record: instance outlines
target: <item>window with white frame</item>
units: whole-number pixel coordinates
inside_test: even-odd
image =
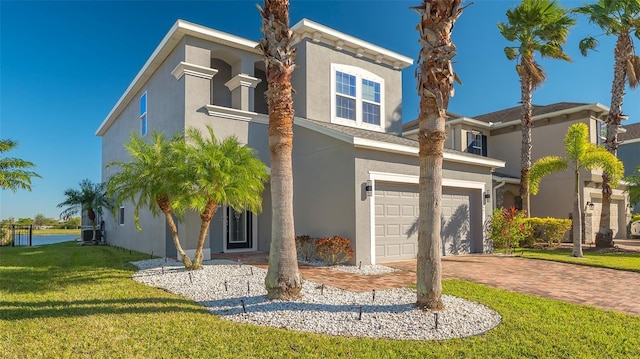
[[[332,75],[332,122],[378,130],[384,130],[384,105],[383,98],[384,80],[380,77],[370,72],[360,68],[346,65],[331,64]]]
[[[596,143],[599,145],[604,145],[606,141],[607,135],[607,129],[606,124],[602,121],[598,120],[597,122],[596,120],[597,126],[597,136]]]
[[[144,92],[141,97],[140,100],[140,114],[141,134],[142,136],[146,135],[147,131],[147,92]]]
[[[121,204],[120,208],[119,206],[118,217],[118,222],[120,226],[124,226],[124,204]]]
[[[487,137],[481,133],[467,132],[467,152],[487,157]]]

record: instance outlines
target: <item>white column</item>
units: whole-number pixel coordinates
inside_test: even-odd
[[[255,78],[243,73],[242,73],[235,76],[225,84],[231,92],[232,96],[232,106],[233,108],[245,111],[254,111],[254,90],[258,83],[259,83],[263,80]]]

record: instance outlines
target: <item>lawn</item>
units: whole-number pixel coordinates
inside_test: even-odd
[[[195,303],[167,292],[142,285],[130,279],[134,269],[128,262],[149,256],[105,246],[81,247],[70,242],[33,248],[0,248],[0,358],[77,357],[98,358],[189,358],[296,357],[313,358],[354,357],[358,358],[457,357],[535,357],[608,358],[640,356],[640,317],[633,316],[498,290],[474,283],[454,280],[444,282],[445,293],[481,302],[501,313],[504,323],[482,336],[444,341],[402,341],[344,338],[232,323],[217,318]]]
[[[513,252],[517,255],[525,258],[538,259],[577,264],[598,267],[617,269],[622,270],[640,272],[640,252],[598,252],[585,248],[583,251],[584,258],[571,257],[571,249],[519,249]]]

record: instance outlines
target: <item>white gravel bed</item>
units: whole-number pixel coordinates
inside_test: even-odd
[[[299,260],[300,263],[306,264],[318,267],[322,267],[336,270],[348,273],[363,275],[374,275],[385,274],[394,272],[398,271],[397,269],[382,265],[344,265],[326,266],[323,261],[315,260],[307,261],[303,260]]]
[[[180,262],[162,259],[153,259],[133,263],[141,270],[132,276],[136,281],[187,297],[201,304],[214,314],[231,321],[333,335],[411,340],[447,339],[471,336],[483,333],[499,325],[502,319],[498,313],[481,304],[452,296],[442,295],[446,309],[438,313],[424,312],[414,308],[416,292],[405,288],[362,293],[356,293],[329,286],[323,286],[315,282],[304,281],[301,301],[267,301],[264,285],[266,270],[255,267],[222,260],[206,261],[203,271],[186,271]]]

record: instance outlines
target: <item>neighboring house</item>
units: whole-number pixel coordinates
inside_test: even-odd
[[[640,165],[640,123],[631,124],[623,126],[624,132],[618,134],[619,145],[617,154],[619,159],[624,163],[625,171],[625,177],[634,174],[639,174],[635,171]],[[635,213],[640,213],[640,203],[636,203],[632,210]]]
[[[293,73],[295,118],[293,160],[295,225],[297,234],[307,234],[313,237],[339,235],[349,238],[356,254],[352,262],[366,264],[381,261],[415,258],[417,252],[418,178],[418,146],[416,141],[402,137],[402,70],[413,63],[409,58],[311,21],[304,19],[293,26],[296,36],[296,69]],[[152,132],[163,132],[170,136],[192,126],[202,129],[210,124],[219,138],[233,136],[254,149],[261,160],[269,167],[265,66],[256,42],[180,20],[175,23],[102,123],[96,133],[102,140],[102,180],[106,182],[115,169],[105,167],[111,161],[127,161],[129,157],[123,146],[133,132],[144,136]],[[452,149],[444,152],[443,207],[443,254],[485,252],[483,224],[491,213],[492,171],[505,165],[504,161]],[[263,195],[263,212],[259,214],[248,212],[237,213],[227,206],[221,206],[213,219],[205,245],[205,259],[213,252],[268,251],[271,238],[271,216],[270,187],[268,182]],[[139,214],[143,232],[137,232],[132,219],[133,209],[130,203],[123,203],[116,218],[105,218],[108,241],[112,244],[161,256],[177,256],[164,217],[154,217],[148,212]],[[194,254],[199,228],[199,216],[189,212],[177,227],[188,254]]]
[[[455,150],[487,156],[505,161],[507,167],[494,172],[492,189],[495,207],[511,207],[522,208],[522,201],[519,195],[521,134],[521,107],[517,106],[507,109],[471,117],[457,116],[450,116],[447,122],[447,147]],[[564,137],[572,124],[583,122],[589,126],[592,143],[602,144],[603,140],[604,120],[609,109],[601,104],[559,102],[551,105],[533,107],[532,160],[551,155],[564,156]],[[531,198],[531,215],[538,217],[568,218],[572,212],[574,188],[573,175],[569,170],[547,176],[541,183],[539,193]],[[580,193],[585,219],[585,243],[593,243],[598,229],[601,209],[601,170],[581,172]],[[611,225],[615,238],[625,238],[627,234],[625,228],[628,221],[628,196],[624,191],[624,187],[613,189],[611,212]],[[404,125],[404,136],[416,138],[417,132],[415,120]]]

